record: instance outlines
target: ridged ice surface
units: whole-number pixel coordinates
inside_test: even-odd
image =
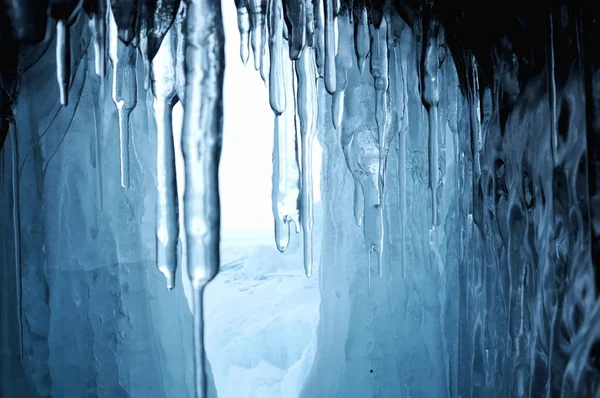
[[[539,8],[539,35],[511,41],[508,32],[486,47],[464,37],[459,16],[454,20],[435,2],[309,0],[235,0],[241,57],[226,62],[250,62],[264,80],[274,118],[272,193],[275,244],[282,253],[302,230],[304,272],[310,278],[314,263],[320,263],[321,316],[314,362],[301,389],[300,397],[592,397],[600,395],[600,317],[598,244],[600,235],[600,60],[594,47],[600,37],[596,16],[568,4]],[[223,131],[224,37],[221,2],[212,0],[106,1],[0,1],[0,43],[4,60],[0,68],[0,286],[2,396],[148,396],[204,397],[216,394],[204,349],[203,290],[220,270],[220,231],[219,164]],[[315,141],[323,148],[321,190],[325,216],[321,246],[314,242],[312,158]],[[184,106],[182,146],[186,191],[178,193],[172,109],[179,100]],[[192,282],[195,303],[190,313],[182,289],[167,293],[185,278]],[[265,134],[252,129],[252,120],[246,120],[248,134]],[[184,256],[186,273],[176,271]],[[542,51],[526,40],[543,42]]]

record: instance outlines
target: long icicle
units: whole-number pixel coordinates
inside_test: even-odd
[[[388,65],[389,61],[389,50],[387,36],[387,16],[384,16],[379,27],[371,26],[371,33],[372,43],[370,63],[370,72],[374,79],[375,93],[375,118],[378,131],[379,153],[379,167],[378,192],[379,204],[383,205],[384,186],[386,166],[389,147],[392,135],[390,134],[389,117],[390,114],[388,92],[389,88],[389,69]]]
[[[182,142],[185,172],[184,217],[187,246],[188,270],[193,289],[194,299],[194,340],[195,394],[196,398],[205,398],[207,393],[207,382],[205,372],[205,358],[202,297],[205,285],[217,275],[220,262],[219,248],[220,228],[220,205],[218,179],[218,170],[221,152],[223,116],[224,41],[224,33],[220,1],[208,0],[188,0],[187,23],[185,38],[186,71],[185,102]]]
[[[289,245],[291,222],[295,225],[296,233],[300,232],[300,192],[301,188],[297,137],[295,126],[295,110],[293,106],[287,106],[283,113],[279,115],[275,114],[275,123],[273,157],[272,194],[272,209],[273,213],[276,245],[280,252],[284,252]],[[293,80],[292,63],[287,56],[287,52],[284,48],[283,61],[284,85],[280,88],[290,103],[295,101],[292,84]]]
[[[68,99],[70,79],[70,66],[71,62],[70,57],[70,29],[66,21],[62,20],[58,20],[56,24],[56,69],[60,95],[60,101],[63,106],[68,106]]]
[[[240,35],[240,57],[244,65],[246,65],[248,61],[249,57],[249,44],[250,26],[250,22],[248,10],[246,0],[237,0],[235,1],[237,12],[237,16],[238,28]]]
[[[266,34],[266,29],[265,24],[266,20],[267,2],[266,0],[248,0],[248,9],[250,13],[252,23],[251,36],[251,45],[253,53],[254,67],[257,71],[261,69],[264,42],[265,42],[264,38]]]
[[[282,0],[271,0],[269,4],[269,16],[268,20],[270,64],[269,75],[269,95],[270,105],[273,111],[279,115],[285,110],[286,106],[285,90],[282,89],[284,84],[283,59],[285,55],[283,49],[283,30],[284,20]]]
[[[302,168],[301,220],[304,240],[304,264],[306,276],[310,277],[312,273],[313,259],[312,237],[313,219],[313,199],[312,176],[312,142],[316,133],[317,111],[317,72],[315,66],[313,48],[307,48],[296,63],[296,70],[298,81],[298,91],[297,95],[298,113],[300,124],[300,131],[302,146]]]
[[[336,23],[337,17],[334,12],[332,0],[323,0],[324,4],[325,25],[324,28],[325,39],[324,48],[325,53],[324,62],[324,74],[325,88],[330,94],[334,94],[336,90],[336,74],[335,61],[336,49],[337,25]]]
[[[94,12],[89,21],[89,26],[93,36],[95,60],[95,71],[97,75],[102,78],[105,76],[106,68],[105,41],[106,43],[106,17],[107,13],[106,8],[106,2],[102,0],[97,2],[97,8]]]
[[[117,107],[119,117],[120,149],[121,184],[126,190],[129,186],[129,156],[130,134],[129,118],[131,113],[137,104],[137,88],[136,63],[137,51],[133,46],[124,44],[118,37],[118,29],[113,17],[111,17],[109,38],[110,44],[110,58],[113,66],[112,95],[113,100]]]
[[[423,27],[423,37],[425,42],[422,48],[421,63],[422,95],[422,101],[427,110],[429,123],[429,182],[432,198],[432,227],[437,226],[437,189],[439,172],[438,145],[438,107],[440,92],[438,74],[439,70],[438,49],[438,35],[439,27],[437,22],[431,14],[427,22],[428,26]]]
[[[156,214],[156,258],[158,270],[165,276],[167,289],[172,290],[175,285],[177,266],[177,244],[179,233],[179,222],[178,197],[176,179],[175,153],[172,126],[172,110],[176,100],[176,47],[174,29],[169,29],[152,63],[152,88],[154,96],[153,109],[157,127],[157,191]]]

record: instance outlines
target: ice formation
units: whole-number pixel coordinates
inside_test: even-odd
[[[324,148],[322,179],[325,214],[320,273],[322,303],[315,361],[300,391],[301,397],[468,396],[598,396],[600,392],[600,213],[600,82],[600,59],[594,46],[599,37],[597,12],[588,6],[559,2],[533,7],[528,3],[492,4],[486,11],[476,1],[236,0],[241,62],[251,61],[267,86],[275,121],[272,200],[275,242],[281,252],[289,246],[291,228],[302,232],[304,272],[311,277],[315,255],[313,245],[312,144],[316,137]],[[2,365],[2,396],[207,396],[212,386],[204,351],[203,290],[219,271],[220,209],[218,176],[223,130],[224,31],[220,0],[176,0],[0,0],[0,161]],[[182,145],[186,191],[177,192],[172,108],[178,100],[185,106]],[[193,317],[186,311],[182,289],[169,293],[144,269],[155,263],[170,291],[181,278],[190,278],[194,293]],[[177,271],[179,233],[184,233],[187,275]],[[186,338],[193,324],[193,354],[173,341]],[[134,352],[144,352],[147,364],[128,363]],[[371,277],[372,254],[377,258],[378,277]],[[194,377],[185,372],[193,360]],[[120,185],[110,178],[118,171]]]

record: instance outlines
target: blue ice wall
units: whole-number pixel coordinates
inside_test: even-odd
[[[118,120],[108,84],[102,85],[93,71],[94,59],[87,22],[83,18],[73,27],[72,60],[73,78],[68,107],[58,104],[54,50],[40,51],[41,58],[24,73],[20,85],[11,135],[0,154],[1,208],[0,276],[2,294],[0,343],[2,348],[0,397],[182,397],[193,396],[192,316],[182,288],[169,292],[164,285],[164,277],[156,270],[154,229],[155,199],[155,127],[148,117],[143,79],[138,79],[138,105],[131,115],[131,186],[125,191],[120,185]],[[14,237],[20,237],[20,245],[15,252]],[[21,231],[15,234],[15,216]],[[16,214],[13,199],[19,197]],[[55,48],[52,41],[45,49]],[[181,272],[177,281],[181,287]],[[14,184],[11,177],[19,176]],[[21,327],[23,339],[19,341]]]

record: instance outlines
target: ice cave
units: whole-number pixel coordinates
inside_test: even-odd
[[[593,1],[359,0],[0,0],[0,397],[5,398],[287,398],[600,397],[600,10]]]

